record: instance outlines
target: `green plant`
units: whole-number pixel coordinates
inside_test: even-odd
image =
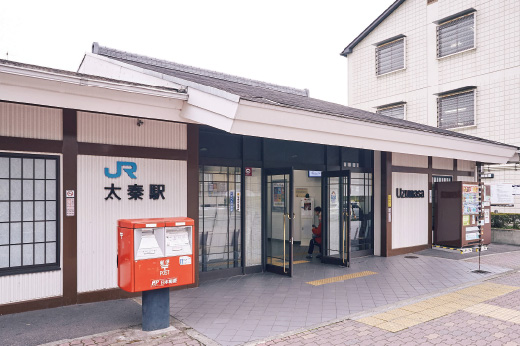
[[[491,227],[501,229],[520,229],[520,214],[510,213],[491,213]]]

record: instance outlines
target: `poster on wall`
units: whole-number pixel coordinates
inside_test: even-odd
[[[273,185],[272,200],[272,204],[273,210],[278,211],[284,211],[285,203],[285,184],[282,182],[275,182],[271,185]]]
[[[334,210],[338,208],[339,199],[338,198],[338,194],[336,189],[331,189],[330,192],[330,200],[329,205],[331,210],[334,209]]]
[[[312,198],[302,198],[301,201],[301,217],[304,218],[310,218],[312,219],[314,215],[313,209],[313,205],[314,203]]]
[[[472,215],[479,214],[480,204],[479,193],[479,189],[478,185],[469,185],[463,184],[463,215]]]
[[[491,189],[491,205],[514,205],[514,201],[513,192],[514,192],[512,184],[507,184],[494,184],[490,185]]]

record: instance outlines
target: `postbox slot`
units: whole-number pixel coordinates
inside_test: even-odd
[[[164,228],[150,228],[134,229],[134,260],[152,259],[153,258],[163,257],[165,252],[164,250],[165,246],[164,241]]]
[[[192,226],[183,226],[179,227],[166,227],[166,256],[175,256],[192,255]]]

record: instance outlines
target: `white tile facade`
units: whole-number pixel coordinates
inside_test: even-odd
[[[477,86],[475,126],[457,129],[455,131],[510,144],[520,146],[520,121],[517,120],[520,114],[520,0],[444,0],[428,5],[426,0],[407,0],[357,45],[348,56],[349,76],[349,106],[375,112],[377,106],[404,101],[407,105],[406,120],[437,126],[437,98],[435,94],[469,86]],[[436,58],[436,26],[433,22],[471,8],[476,9],[476,48],[440,59]],[[375,43],[401,34],[406,36],[406,69],[382,76],[375,76]],[[520,184],[520,169],[518,173],[510,172],[495,174],[494,182],[510,182]],[[520,202],[516,208],[507,208],[502,210],[509,212],[520,212]]]

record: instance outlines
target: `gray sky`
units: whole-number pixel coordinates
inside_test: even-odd
[[[277,0],[249,1],[245,0],[123,1],[99,0],[81,1],[3,1],[0,13],[0,58],[5,59],[8,51],[10,60],[75,71],[78,67],[85,52],[90,51],[92,42],[97,41],[100,45],[203,68],[283,85],[309,89],[313,97],[344,104],[348,104],[347,83],[347,59],[338,54],[395,0],[326,0],[322,1],[292,0]]]

